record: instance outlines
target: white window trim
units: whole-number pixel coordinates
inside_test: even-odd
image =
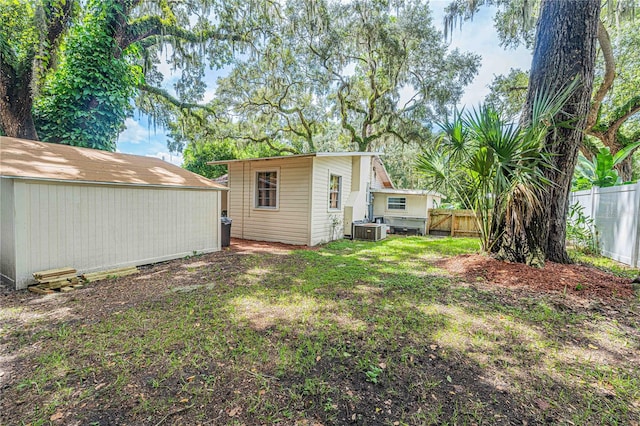
[[[332,213],[339,212],[342,210],[343,181],[343,177],[340,175],[335,173],[329,172],[329,176],[327,189],[328,191],[327,196],[328,194],[327,205],[327,211]],[[331,176],[335,176],[339,178],[338,204],[337,208],[330,207],[331,193]]]
[[[386,201],[385,207],[385,211],[390,212],[405,212],[407,211],[407,207],[408,201],[407,197],[397,196],[387,196]],[[390,209],[389,206],[389,199],[391,198],[404,198],[405,202],[404,205],[404,209]]]
[[[277,168],[255,169],[253,171],[253,209],[260,211],[278,211],[280,207],[279,205],[281,176],[280,168],[278,166]],[[263,173],[266,172],[275,172],[277,180],[276,187],[276,203],[275,207],[258,206],[258,173]]]

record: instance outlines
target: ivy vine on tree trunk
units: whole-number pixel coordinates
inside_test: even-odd
[[[122,21],[123,10],[117,2],[91,1],[88,6],[88,12],[82,23],[72,28],[66,44],[62,63],[47,82],[35,106],[36,121],[45,141],[81,146],[110,151],[115,151],[117,137],[121,129],[122,124],[132,107],[130,101],[143,80],[141,68],[130,63],[128,56],[114,53],[120,50],[113,33],[118,31],[118,23]]]
[[[115,140],[133,103],[145,112],[169,115],[192,114],[192,109],[199,108],[205,89],[203,81],[205,66],[220,67],[228,63],[256,37],[263,24],[271,19],[271,11],[276,5],[255,0],[200,0],[192,2],[177,2],[162,0],[91,0],[83,2],[76,0],[3,0],[0,4],[0,130],[10,136],[47,140],[111,150],[115,149]],[[165,61],[180,70],[175,97],[162,89],[163,77],[156,67]]]

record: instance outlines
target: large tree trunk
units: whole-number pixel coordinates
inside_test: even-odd
[[[7,136],[34,140],[38,140],[32,114],[32,103],[33,101],[29,85],[31,80],[30,71],[28,76],[18,76],[8,67],[3,66],[0,70],[0,126]]]
[[[531,121],[533,104],[539,93],[547,92],[556,93],[566,88],[578,76],[580,84],[569,99],[562,113],[556,118],[558,123],[571,120],[571,126],[557,128],[547,137],[546,146],[553,155],[554,168],[545,169],[545,175],[553,184],[548,187],[540,207],[528,205],[526,198],[515,197],[507,208],[506,218],[503,223],[497,224],[497,229],[502,232],[491,250],[498,258],[540,266],[546,259],[557,262],[570,263],[566,250],[566,222],[571,181],[589,110],[593,83],[600,7],[600,0],[543,0],[537,26],[535,47],[526,102],[523,111],[523,124]]]

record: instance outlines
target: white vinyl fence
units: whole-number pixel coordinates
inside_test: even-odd
[[[632,185],[626,185],[603,188],[594,187],[590,190],[572,192],[570,200],[570,205],[577,203],[584,207],[584,213],[593,219],[597,230],[602,254],[605,256],[634,267],[640,267],[640,183]]]

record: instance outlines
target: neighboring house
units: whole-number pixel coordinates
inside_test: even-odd
[[[352,152],[324,153],[317,153],[265,158],[214,161],[207,164],[228,164],[228,215],[233,221],[231,232],[232,237],[263,241],[271,241],[312,246],[351,235],[353,221],[372,221],[375,215],[372,194],[381,189],[393,189],[393,185],[377,154],[368,152]]]
[[[226,188],[196,174],[155,158],[107,152],[63,145],[0,137],[0,270],[2,281],[20,290],[33,282],[32,272],[70,266],[82,273],[151,263],[201,253],[220,250],[220,216],[221,194]]]

